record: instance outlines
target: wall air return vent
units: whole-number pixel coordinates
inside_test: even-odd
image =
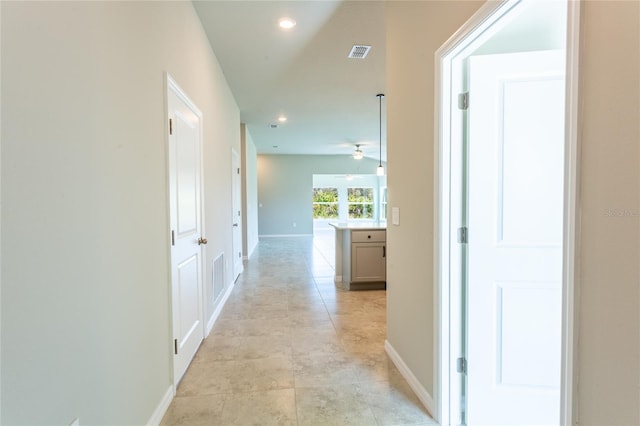
[[[348,55],[348,58],[359,59],[364,59],[367,55],[369,52],[371,48],[371,46],[361,45],[354,45]]]

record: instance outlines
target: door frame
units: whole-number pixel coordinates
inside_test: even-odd
[[[240,155],[235,148],[231,148],[231,170],[232,174],[231,179],[231,189],[232,223],[232,227],[236,221],[239,234],[239,247],[236,247],[235,237],[233,233],[237,232],[232,228],[232,268],[233,282],[235,282],[239,276],[244,270],[242,254],[240,257],[239,266],[240,267],[236,268],[236,252],[242,253],[242,242],[244,230],[242,225],[243,221],[242,198],[242,174],[235,169],[237,168],[242,170],[242,160]],[[237,195],[238,208],[240,212],[240,218],[236,214],[236,207],[235,203],[236,195]],[[236,178],[238,180],[236,186]]]
[[[173,344],[174,334],[173,290],[171,236],[171,213],[170,162],[169,105],[169,91],[173,92],[199,117],[198,143],[200,152],[200,174],[199,179],[200,195],[200,234],[205,236],[205,217],[203,143],[203,115],[201,111],[176,82],[169,73],[164,72],[164,92],[165,138],[166,172],[168,227],[168,239],[167,250],[169,270],[169,285],[168,289],[169,295],[169,348],[171,360],[171,378],[174,395],[177,387],[177,382],[175,374],[174,348]],[[200,244],[201,256],[201,281],[198,295],[202,338],[203,340],[206,332],[205,325],[204,299],[205,295],[204,288],[206,273],[206,246]]]
[[[451,76],[452,70],[462,59],[456,57],[473,45],[498,30],[500,20],[523,0],[502,0],[486,3],[447,41],[435,53],[435,99],[434,135],[437,142],[434,146],[434,188],[436,195],[434,213],[434,324],[437,340],[434,346],[434,368],[436,404],[436,419],[440,424],[447,425],[456,422],[460,408],[460,389],[458,373],[454,372],[460,351],[460,344],[450,337],[453,331],[458,337],[462,327],[460,307],[452,303],[460,293],[460,288],[449,283],[460,282],[460,272],[463,260],[460,253],[452,253],[451,248],[455,243],[460,214],[451,204],[461,204],[461,194],[453,190],[461,185],[458,162],[452,162],[452,145],[455,137],[459,137],[451,127],[451,106],[457,104],[457,95],[461,90]],[[560,400],[560,424],[574,424],[574,395],[576,384],[574,369],[578,319],[575,303],[578,268],[576,251],[579,241],[579,184],[578,94],[580,1],[567,0],[566,86],[565,91],[565,155],[563,231],[562,328],[562,356]]]

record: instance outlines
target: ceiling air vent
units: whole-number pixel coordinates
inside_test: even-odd
[[[369,52],[371,48],[371,46],[361,45],[354,45],[348,55],[348,58],[359,59],[364,59],[367,55]]]

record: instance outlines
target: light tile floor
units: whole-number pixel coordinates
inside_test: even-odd
[[[232,293],[209,337],[205,339],[177,390],[177,394],[162,421],[162,425],[436,425],[383,350],[386,333],[386,291],[346,291],[336,288],[333,279],[333,235],[313,238],[270,238],[262,240],[237,281]]]

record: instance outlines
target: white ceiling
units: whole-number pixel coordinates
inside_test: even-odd
[[[240,109],[242,122],[246,123],[259,154],[351,154],[358,143],[367,157],[379,159],[379,106],[376,94],[385,92],[385,2],[361,0],[303,0],[281,1],[259,0],[193,0],[196,10]],[[475,54],[502,53],[512,51],[516,45],[519,50],[558,49],[564,46],[565,1],[529,1],[521,13],[483,45]],[[347,55],[354,44],[371,45],[372,49],[365,59],[348,59]],[[386,100],[382,100],[382,161],[386,160]],[[298,23],[291,31],[279,29],[278,20],[286,15]],[[281,114],[289,120],[275,129],[270,128]]]
[[[385,58],[384,1],[253,1],[237,0],[232,1],[194,1],[194,5],[240,109],[241,119],[247,126],[259,153],[288,154],[350,154],[359,143],[366,156],[379,159],[379,106],[376,94],[385,92]],[[348,59],[347,55],[354,44],[373,46],[365,59]],[[286,32],[278,27],[278,19],[285,16],[295,19],[297,26]],[[382,103],[382,120],[383,162],[386,157],[385,142],[385,99]],[[275,124],[279,115],[285,115],[289,120],[275,129],[270,128],[270,124]]]

